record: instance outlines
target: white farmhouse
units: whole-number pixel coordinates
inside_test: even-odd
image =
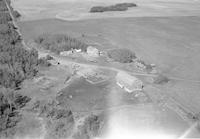
[[[68,50],[70,51],[64,51],[60,52],[61,57],[62,56],[66,56],[70,55],[74,53],[73,50]]]
[[[98,57],[100,55],[100,51],[96,48],[91,46],[88,46],[87,49],[87,54],[90,56],[94,57]]]
[[[122,88],[126,91],[130,93],[134,91],[141,91],[143,89],[143,85],[142,81],[141,81],[137,78],[128,74],[124,72],[119,72],[116,77],[116,82],[119,87]]]
[[[79,53],[83,50],[80,49],[75,49],[75,52]]]

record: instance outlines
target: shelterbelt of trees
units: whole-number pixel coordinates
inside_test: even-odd
[[[59,53],[63,51],[67,51],[73,49],[81,49],[82,51],[86,51],[88,46],[84,42],[80,41],[77,39],[64,34],[42,34],[36,38],[35,41],[38,45],[47,50],[49,50],[56,53]]]
[[[9,13],[5,2],[11,3],[8,1],[0,0],[0,138],[6,138],[11,135],[15,133],[15,126],[20,119],[19,109],[23,107],[30,99],[28,97],[20,95],[17,90],[20,88],[20,84],[26,79],[33,77],[37,74],[38,67],[41,63],[44,64],[44,60],[38,59],[38,54],[36,50],[31,50],[29,51],[23,48],[21,41],[21,38],[13,24],[12,19]]]

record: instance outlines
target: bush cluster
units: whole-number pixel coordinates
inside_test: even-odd
[[[61,105],[57,105],[57,102],[53,100],[51,100],[48,102],[44,100],[41,101],[37,100],[34,104],[32,110],[37,112],[41,116],[47,119],[47,138],[50,139],[58,139],[65,138],[69,137],[72,133],[75,124],[74,120],[74,117],[72,111],[65,107],[66,108],[59,106]]]
[[[73,137],[75,138],[73,139],[92,139],[99,136],[102,128],[103,122],[105,120],[103,116],[104,115],[90,115],[90,116],[86,118],[83,124],[84,125],[79,126],[78,129],[77,133],[75,133]]]
[[[112,49],[114,50],[109,50],[108,53],[108,57],[118,62],[123,63],[128,63],[132,62],[135,57],[136,59],[135,53],[128,49]]]
[[[157,84],[164,84],[169,82],[170,81],[169,78],[168,78],[165,76],[161,74],[158,75],[158,76],[154,78],[154,83]]]
[[[11,129],[14,128],[21,118],[21,116],[16,110],[23,107],[29,100],[30,102],[30,98],[21,95],[17,93],[10,89],[0,88],[0,126],[0,138],[4,138],[13,133]]]

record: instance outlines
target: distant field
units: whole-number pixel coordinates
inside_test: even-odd
[[[158,17],[163,16],[188,16],[199,15],[200,11],[200,2],[197,0],[160,0],[80,0],[47,0],[43,1],[35,0],[12,0],[13,7],[20,12],[22,16],[21,20],[35,20],[40,19],[55,18],[67,20],[78,20],[93,19],[97,19],[119,17],[150,17],[154,16]],[[112,12],[98,13],[89,13],[90,8],[97,5],[104,6],[114,5],[120,2],[132,2],[137,4],[137,8],[131,8],[127,11],[116,12],[116,11]]]

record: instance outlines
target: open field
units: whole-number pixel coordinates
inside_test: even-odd
[[[200,11],[200,2],[197,0],[190,0],[192,1],[186,0],[150,0],[122,0],[124,1],[118,0],[84,0],[80,1],[76,0],[59,0],[55,1],[51,0],[40,1],[38,0],[34,1],[30,0],[20,0],[16,1],[13,1],[13,7],[19,11],[23,16],[22,20],[32,20],[49,18],[53,18],[55,17],[59,19],[70,20],[76,20],[93,19],[102,18],[125,17],[141,17],[148,16],[146,17],[159,16],[190,16],[199,15]],[[126,11],[119,12],[97,13],[89,13],[90,8],[97,5],[106,6],[120,2],[132,2],[136,3],[139,7],[133,7]]]

